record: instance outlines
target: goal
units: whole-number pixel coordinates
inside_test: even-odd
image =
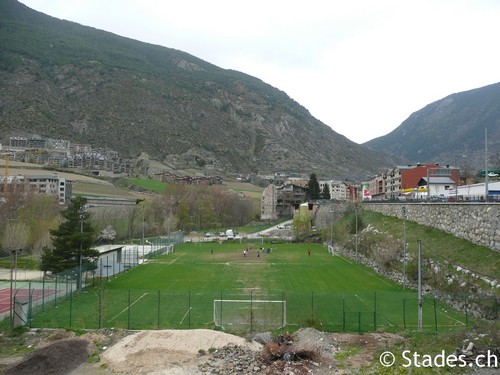
[[[164,254],[171,254],[175,251],[174,244],[171,244],[167,245],[164,249]]]
[[[333,246],[329,245],[328,246],[328,253],[332,255],[336,255],[335,252],[335,250]]]
[[[215,325],[226,330],[245,330],[245,331],[257,329],[261,330],[266,329],[277,329],[286,326],[286,300],[280,300],[246,299],[239,300],[221,299],[216,299],[213,304],[214,320]]]

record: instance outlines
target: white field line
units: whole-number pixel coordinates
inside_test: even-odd
[[[373,310],[373,306],[370,306],[369,304],[356,294],[355,295],[356,297],[372,310]],[[382,315],[378,313],[376,314],[386,321],[392,326],[396,325],[394,324],[389,320]]]
[[[184,253],[182,254],[177,258],[173,260],[169,263],[167,264],[169,265],[173,264],[175,262],[187,253]]]
[[[170,284],[168,288],[165,289],[168,290],[172,288],[174,284],[175,285],[178,281],[179,280],[175,280],[174,282]]]
[[[182,319],[179,324],[182,324],[184,320],[192,308],[193,307],[189,307]]]
[[[465,326],[465,323],[461,322],[461,321],[454,318],[449,315],[445,312],[444,311],[445,310],[441,309],[442,311],[437,310],[439,311],[438,312],[446,316],[452,320],[456,322],[455,325],[456,326],[458,325]]]
[[[135,300],[135,301],[120,312],[107,322],[109,323],[113,321],[119,316],[126,311],[132,306],[140,300],[149,293],[144,293],[142,296]]]

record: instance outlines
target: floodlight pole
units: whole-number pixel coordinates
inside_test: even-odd
[[[402,207],[403,222],[404,226],[403,227],[403,289],[406,289],[406,222],[407,210],[405,206]]]
[[[144,204],[142,207],[142,242],[143,258],[144,260],[145,246],[145,241],[144,236],[145,228],[144,230],[145,223],[145,219]]]
[[[485,201],[488,202],[489,187],[488,185],[489,181],[488,170],[488,160],[487,133],[487,128],[485,128]]]
[[[355,238],[355,252],[356,262],[358,262],[358,205],[356,201],[355,206],[355,214],[356,219]]]
[[[82,258],[83,244],[82,246],[83,238],[83,227],[84,211],[84,207],[81,207],[80,212],[80,233],[81,235],[80,240],[80,244],[79,265],[79,271],[77,288],[79,292],[81,291],[82,283]]]
[[[418,240],[418,331],[422,331],[422,303],[423,305],[422,296],[422,285],[421,264],[421,259],[422,247],[421,240]]]
[[[334,212],[333,209],[329,212],[333,215],[331,215],[330,232],[330,245],[333,246],[333,216]]]

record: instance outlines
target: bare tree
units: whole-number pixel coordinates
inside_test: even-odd
[[[29,233],[27,226],[21,222],[10,222],[6,225],[6,229],[3,234],[1,241],[2,248],[8,251],[18,249],[25,249],[28,243]]]

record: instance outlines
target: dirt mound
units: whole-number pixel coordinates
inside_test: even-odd
[[[201,354],[213,351],[231,344],[257,351],[261,350],[261,345],[257,343],[248,341],[240,337],[217,331],[202,329],[193,330],[175,330],[143,331],[128,336],[102,353],[101,361],[110,369],[115,372],[128,373],[151,373],[167,369],[172,373],[184,373],[182,368],[195,368],[197,364]]]
[[[120,374],[151,374],[188,375],[215,373],[219,374],[232,373],[263,375],[287,374],[306,375],[325,375],[355,372],[373,362],[373,354],[378,350],[402,341],[402,336],[386,333],[354,334],[322,332],[311,328],[305,328],[290,334],[275,336],[270,332],[256,334],[252,340],[218,331],[203,329],[181,330],[141,331],[103,330],[93,331],[77,337],[73,332],[61,331],[52,331],[28,332],[30,346],[37,347],[34,351],[22,358],[15,357],[16,363],[4,368],[6,374],[50,374],[92,375],[109,373]],[[357,348],[351,353],[353,347]]]
[[[27,375],[38,374],[53,375],[66,374],[75,369],[87,360],[91,352],[91,342],[79,338],[77,339],[65,339],[48,344],[39,349],[37,349],[31,353],[23,360],[19,363],[4,370],[4,375]]]

